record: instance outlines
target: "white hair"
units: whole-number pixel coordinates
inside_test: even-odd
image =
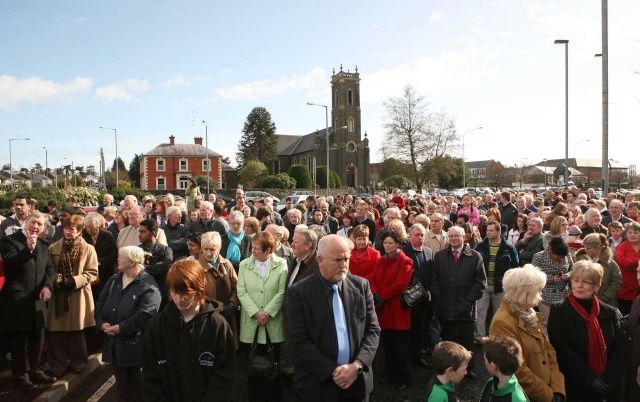
[[[118,249],[119,256],[121,256],[129,259],[135,263],[140,267],[143,267],[145,258],[144,251],[140,247],[136,246],[125,246]]]
[[[219,233],[214,231],[209,231],[211,232],[206,232],[201,235],[201,245],[203,248],[205,244],[209,244],[213,246],[221,247],[221,237]]]
[[[450,235],[454,233],[455,232],[461,236],[465,236],[465,232],[463,228],[458,226],[453,226],[448,229],[447,234]]]
[[[516,303],[534,306],[540,302],[541,298],[540,292],[545,286],[547,281],[546,274],[532,264],[527,264],[521,268],[513,268],[506,271],[502,280],[504,291],[504,297]]]
[[[213,203],[212,203],[208,201],[201,201],[200,204],[200,208],[204,207],[209,210],[213,211]]]
[[[181,217],[182,215],[182,210],[179,206],[175,206],[175,205],[168,208],[167,208],[166,212],[166,216],[168,217],[176,213]]]
[[[352,249],[352,244],[347,238],[340,236],[331,234],[322,237],[318,242],[317,255],[321,256],[325,256],[325,254],[330,243],[334,243],[337,242],[348,249]]]

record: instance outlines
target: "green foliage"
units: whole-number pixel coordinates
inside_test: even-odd
[[[326,174],[327,174],[325,166],[318,166],[316,169],[316,176],[317,186],[320,188],[326,188]],[[330,170],[329,174],[330,186],[332,188],[341,188],[342,186],[341,180],[335,171]]]
[[[265,188],[287,189],[296,188],[296,180],[290,176],[286,173],[280,173],[275,175],[270,175],[266,177],[259,183],[260,187]]]
[[[251,160],[247,161],[243,168],[238,172],[238,178],[239,182],[249,188],[256,187],[256,185],[268,175],[268,170],[264,163],[257,160]]]
[[[0,190],[0,209],[7,210],[13,202],[17,194],[26,194],[38,201],[39,210],[46,211],[46,206],[51,201],[55,201],[61,207],[66,205],[66,201],[69,197],[74,196],[78,198],[81,206],[86,206],[97,205],[101,199],[101,195],[99,191],[86,187],[66,187],[62,189],[58,189],[53,186],[45,188],[32,188],[20,187],[13,189]]]
[[[385,179],[396,175],[405,176],[412,170],[411,165],[404,163],[399,160],[395,158],[387,158],[381,163],[380,174],[380,179]]]
[[[295,179],[296,183],[296,188],[311,188],[313,184],[311,174],[307,166],[297,164],[299,165],[293,165],[289,167],[288,171],[288,175]]]
[[[385,187],[405,189],[409,189],[412,185],[411,181],[406,177],[402,175],[393,175],[384,179],[384,183]]]
[[[119,156],[117,160],[118,164],[118,169],[121,171],[127,171],[124,161],[123,161]],[[116,161],[115,158],[112,164],[111,170],[115,171],[116,165]]]
[[[196,184],[200,187],[201,191],[206,191],[207,187],[207,177],[206,175],[204,176],[198,176],[195,178],[196,182]],[[209,188],[215,190],[219,189],[220,187],[218,182],[210,178],[209,183]]]
[[[463,164],[461,158],[455,158],[447,155],[427,160],[423,165],[422,173],[426,180],[437,184],[438,187],[443,188],[453,188],[462,186],[462,170]]]
[[[140,157],[138,154],[134,154],[134,156],[129,166],[128,176],[131,181],[132,184],[136,187],[140,187]]]
[[[268,166],[277,158],[277,145],[276,128],[275,123],[272,122],[270,113],[263,107],[255,107],[248,115],[242,131],[243,133],[240,141],[236,159],[240,167],[244,167],[248,162],[253,160],[261,162]]]

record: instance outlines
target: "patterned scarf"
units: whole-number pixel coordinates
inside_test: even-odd
[[[240,247],[239,247],[245,235],[242,230],[238,235],[234,235],[232,231],[228,231],[227,234],[229,241],[229,243],[227,251],[226,258],[232,262],[232,264],[238,264],[241,258]]]
[[[56,268],[56,272],[60,275],[63,281],[73,277],[74,273],[79,270],[79,264],[82,257],[82,244],[83,240],[81,236],[78,236],[74,239],[62,239],[62,249],[59,264]],[[72,291],[67,291],[59,288],[54,292],[55,302],[55,310],[56,316],[58,316],[69,311],[69,301]]]
[[[510,308],[512,312],[524,321],[526,327],[534,330],[538,328],[538,319],[534,309],[533,308],[525,309],[521,308],[517,303],[509,299],[505,298],[503,299]]]
[[[602,376],[606,369],[607,363],[606,345],[602,331],[599,324],[598,317],[600,313],[600,302],[597,296],[592,297],[591,311],[587,312],[585,308],[581,305],[572,293],[569,292],[568,299],[571,306],[586,323],[588,334],[588,360],[589,368],[593,370],[598,376]]]

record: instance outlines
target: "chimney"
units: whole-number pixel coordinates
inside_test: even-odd
[[[197,145],[203,145],[203,138],[201,137],[195,137],[194,139],[194,143]]]
[[[175,145],[175,137],[174,135],[170,135],[169,137],[170,143],[170,145]]]

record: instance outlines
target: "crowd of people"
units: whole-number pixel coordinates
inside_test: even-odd
[[[236,189],[234,202],[227,204],[213,193],[205,197],[146,196],[140,200],[130,194],[118,203],[109,193],[95,212],[87,212],[72,198],[61,210],[52,202],[40,213],[36,202],[26,194],[17,195],[6,218],[0,217],[0,253],[4,267],[0,293],[0,326],[2,354],[9,352],[16,387],[35,391],[70,372],[85,371],[89,354],[100,348],[103,360],[113,366],[119,400],[230,400],[240,373],[246,374],[250,401],[366,401],[374,385],[373,362],[381,345],[382,373],[376,372],[375,381],[390,383],[401,393],[413,382],[423,383],[428,402],[455,399],[455,383],[477,380],[480,364],[491,375],[478,397],[480,401],[525,400],[538,402],[639,401],[640,391],[640,204],[633,196],[610,193],[600,200],[593,190],[571,189],[467,194],[462,197],[381,192],[366,199],[350,195],[310,196],[295,206],[289,197],[279,211],[270,196],[247,203],[242,189]],[[432,368],[432,379],[412,377],[412,365]],[[420,298],[407,303],[408,292],[421,289]],[[471,353],[481,347],[483,357]]]

